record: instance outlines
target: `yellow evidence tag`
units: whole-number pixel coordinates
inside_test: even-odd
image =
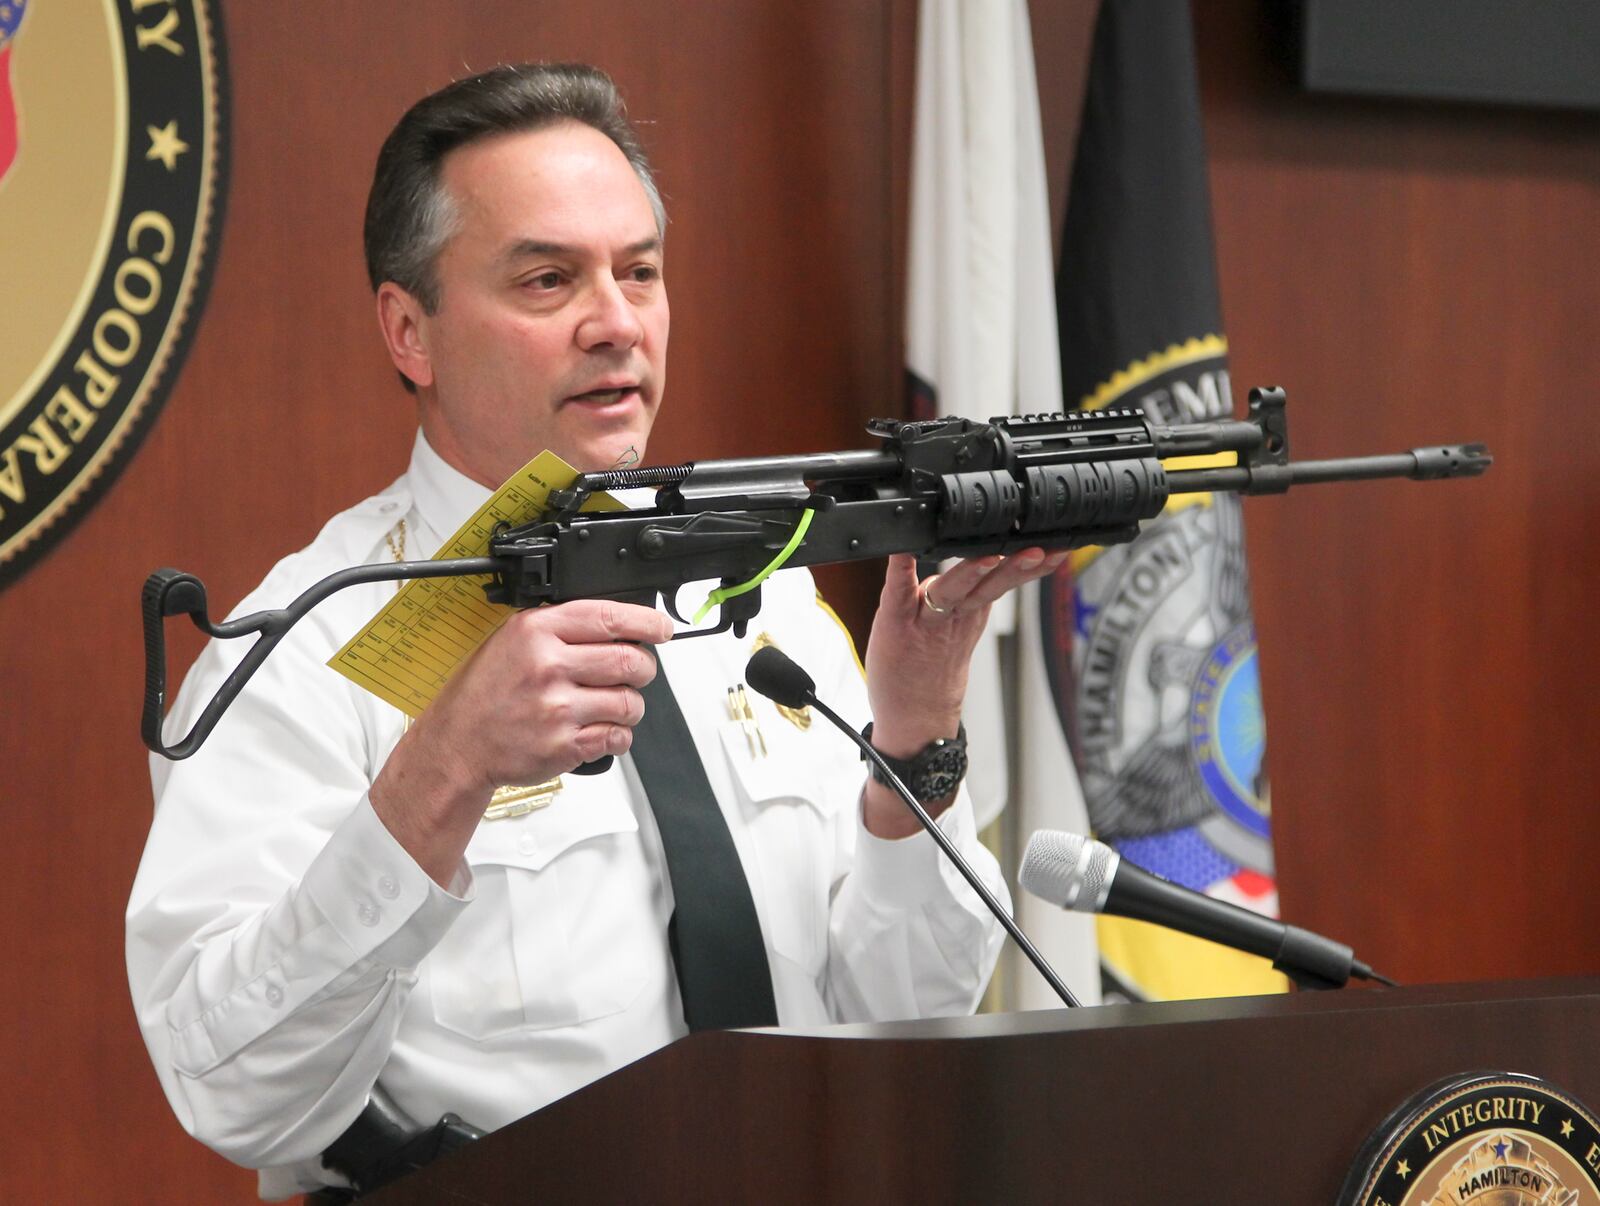
[[[419,717],[457,668],[515,609],[487,602],[482,591],[489,575],[411,580],[327,664],[352,681],[414,718]],[[514,474],[433,556],[438,560],[487,556],[494,529],[501,521],[516,526],[536,519],[546,510],[549,493],[570,486],[579,472],[547,449]],[[612,496],[600,492],[587,499],[583,511],[619,511],[626,507]]]

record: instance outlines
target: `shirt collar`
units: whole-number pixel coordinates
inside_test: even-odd
[[[417,433],[408,472],[409,483],[416,508],[423,523],[432,530],[435,546],[447,539],[486,502],[492,491],[451,467],[431,446],[420,428]],[[430,547],[425,555],[432,555]]]

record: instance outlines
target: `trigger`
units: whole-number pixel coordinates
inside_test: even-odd
[[[670,617],[680,624],[686,626],[690,623],[681,615],[676,602],[677,597],[682,585],[673,588],[670,592],[663,590],[660,594],[662,605]]]

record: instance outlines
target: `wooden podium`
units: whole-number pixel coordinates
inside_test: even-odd
[[[1543,1076],[1595,1110],[1600,1104],[1600,979],[1571,979],[1134,1005],[892,1024],[703,1033],[688,1037],[365,1199],[375,1203],[758,1202],[1208,1204],[1331,1204],[1364,1141],[1405,1099],[1448,1075],[1487,1069]]]

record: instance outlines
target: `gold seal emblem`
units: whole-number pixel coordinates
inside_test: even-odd
[[[0,277],[7,297],[0,321],[0,585],[11,581],[61,537],[111,481],[147,431],[177,372],[205,292],[223,193],[222,69],[216,17],[205,0],[126,4],[108,0],[0,0]]]
[[[1477,1074],[1452,1078],[1424,1091],[1399,1109],[1369,1141],[1355,1165],[1338,1200],[1340,1206],[1577,1206],[1600,1195],[1600,1125],[1581,1103],[1538,1078],[1514,1074]]]

